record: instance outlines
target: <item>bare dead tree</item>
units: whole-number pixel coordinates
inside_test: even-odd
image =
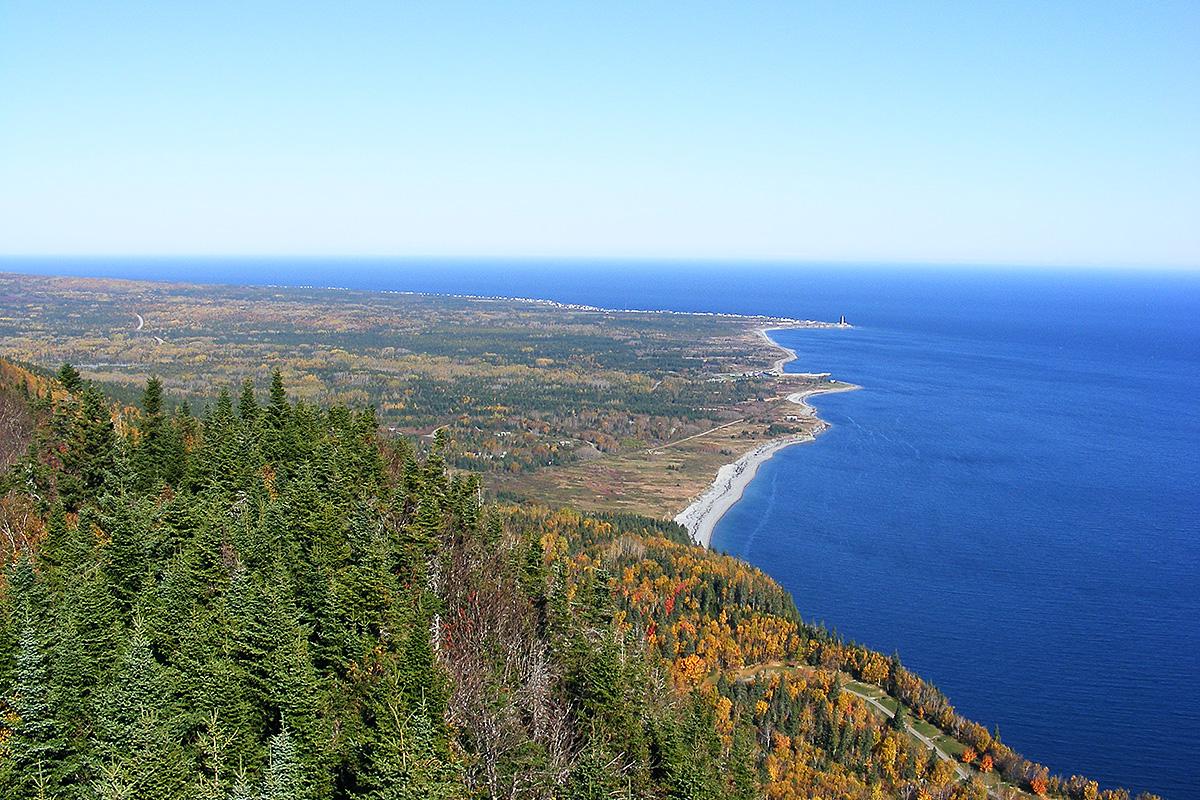
[[[512,540],[505,540],[499,548],[485,549],[478,541],[466,536],[450,543],[441,576],[446,611],[438,631],[438,653],[454,677],[449,713],[457,729],[471,732],[464,744],[471,756],[467,769],[468,781],[491,798],[512,800],[551,797],[567,778],[578,756],[579,741],[573,729],[571,710],[555,691],[559,680],[552,667],[548,645],[538,628],[538,613],[522,591],[511,567]],[[542,755],[531,768],[516,770],[502,768],[520,754],[534,750]]]

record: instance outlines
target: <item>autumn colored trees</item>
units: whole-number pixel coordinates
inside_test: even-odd
[[[0,480],[0,798],[185,798],[198,800],[437,799],[761,798],[987,797],[979,780],[965,782],[904,730],[903,715],[932,720],[971,746],[973,764],[1037,792],[1080,800],[1120,797],[1078,777],[1064,781],[1014,753],[984,728],[959,717],[942,695],[899,663],[806,624],[779,584],[741,561],[695,547],[675,523],[622,514],[598,515],[531,505],[484,506],[479,476],[446,468],[447,436],[419,442],[381,437],[373,410],[292,402],[278,370],[261,398],[252,382],[219,393],[200,411],[170,404],[159,381],[149,380],[136,410],[112,402],[86,381],[64,369],[65,382],[21,397],[36,406],[30,444]],[[882,685],[907,708],[891,724],[842,686],[844,673]]]

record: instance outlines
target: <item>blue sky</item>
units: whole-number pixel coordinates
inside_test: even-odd
[[[1145,3],[533,3],[15,2],[0,0],[0,253],[237,254],[655,257],[1200,266],[1200,3]]]

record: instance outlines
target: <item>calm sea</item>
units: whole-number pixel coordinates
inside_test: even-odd
[[[873,648],[893,652],[942,688],[965,714],[999,730],[1005,742],[1054,769],[1177,798],[1200,798],[1200,767],[1193,742],[1200,727],[1200,317],[1200,275],[1138,272],[635,263],[199,260],[10,260],[0,260],[0,270],[248,283],[279,283],[528,296],[614,307],[759,313],[831,319],[845,313],[855,329],[781,332],[775,337],[800,355],[789,369],[828,372],[865,388],[815,401],[834,428],[813,444],[790,448],[769,462],[717,530],[713,545],[762,567],[792,591],[803,614]]]

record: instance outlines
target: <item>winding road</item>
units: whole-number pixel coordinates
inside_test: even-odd
[[[967,769],[938,748],[933,740],[923,734],[910,724],[905,722],[906,731],[931,749],[940,760],[953,762],[958,776],[962,779],[967,779],[970,773]],[[896,715],[891,711],[876,698],[848,687],[843,687],[843,690],[864,700],[880,711],[890,720]]]
[[[951,762],[959,780],[968,780],[975,771],[940,749],[931,738],[920,732],[910,723],[905,721],[905,731],[931,750],[939,760]],[[779,671],[786,672],[809,670],[813,667],[799,666],[789,662],[773,661],[753,665],[733,672],[730,676],[734,681],[745,681],[756,675]],[[840,690],[864,700],[883,714],[886,719],[894,718],[894,713],[881,703],[877,697],[843,684]],[[993,784],[987,787],[988,797],[992,800],[1003,800],[1007,797],[1017,797],[1024,798],[1032,796],[1008,786],[1010,794],[1001,794]],[[883,692],[880,687],[866,684],[877,691]],[[843,673],[843,677],[850,679],[849,675]]]

